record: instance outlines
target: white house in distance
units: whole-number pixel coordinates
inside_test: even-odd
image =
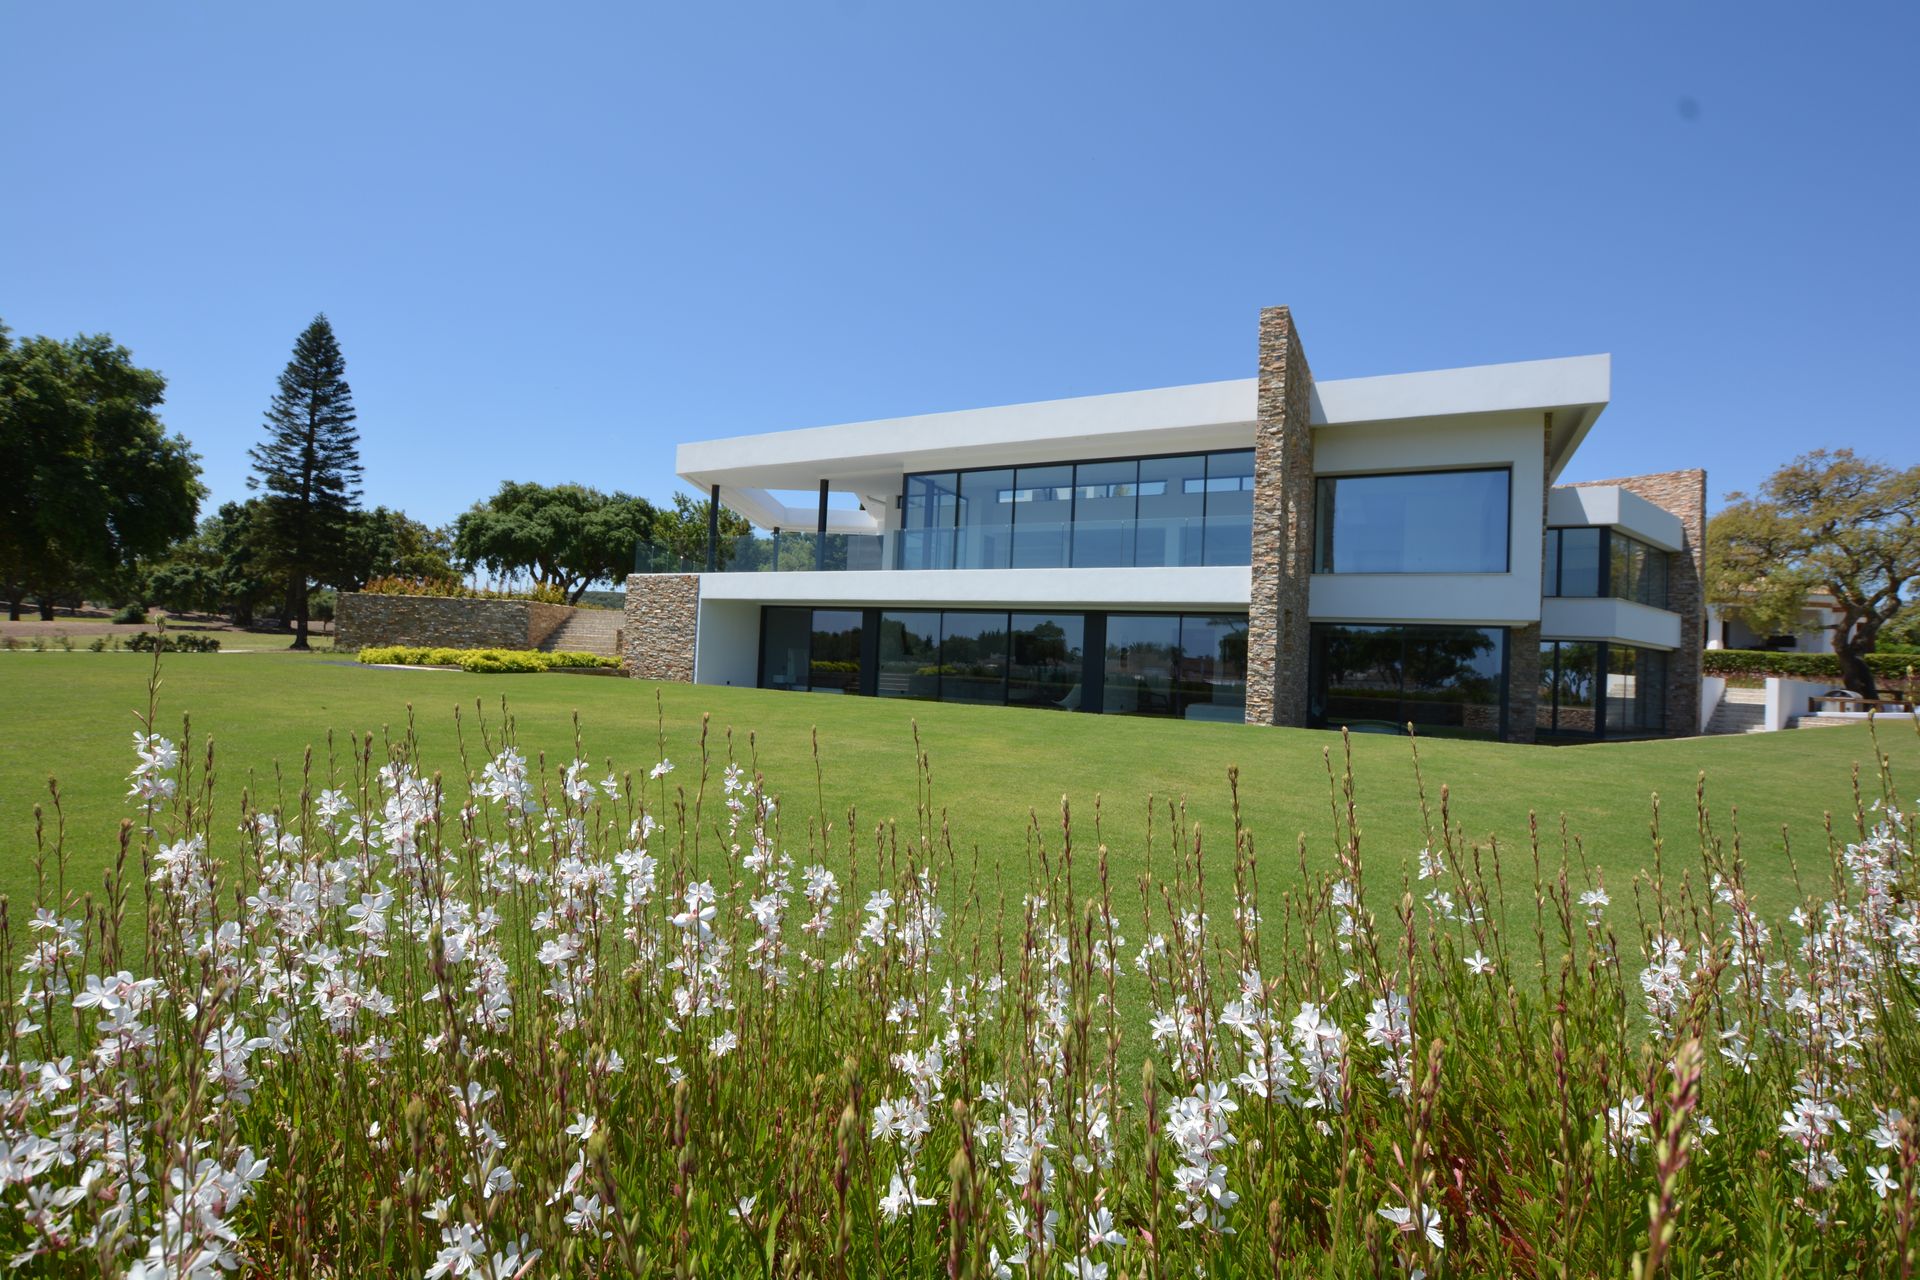
[[[1708,604],[1706,644],[1709,649],[1763,650],[1806,653],[1833,653],[1833,626],[1842,612],[1833,597],[1825,591],[1809,592],[1793,629],[1785,633],[1756,630],[1749,622],[1738,599]]]
[[[1257,378],[683,443],[677,473],[756,526],[751,539],[711,543],[706,565],[645,564],[627,583],[626,668],[636,676],[866,696],[934,699],[1083,712],[1382,731],[1529,740],[1697,733],[1699,727],[1704,471],[1682,471],[1572,487],[1554,484],[1610,399],[1610,357],[1598,355],[1336,381],[1313,381],[1288,309],[1261,313]]]

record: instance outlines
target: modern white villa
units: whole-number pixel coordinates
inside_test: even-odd
[[[1513,741],[1698,733],[1705,472],[1685,471],[1573,486],[1555,485],[1610,399],[1610,360],[1605,354],[1316,383],[1286,307],[1261,315],[1256,378],[796,430],[680,445],[678,475],[754,525],[753,537],[723,542],[712,528],[706,565],[645,565],[627,584],[626,668],[638,676],[816,692],[1202,720],[1504,738]]]

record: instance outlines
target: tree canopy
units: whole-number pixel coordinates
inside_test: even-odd
[[[0,324],[0,477],[0,578],[15,617],[24,595],[38,595],[44,616],[51,617],[52,597],[84,589],[191,532],[204,490],[197,458],[182,436],[168,436],[157,414],[166,385],[160,373],[134,365],[130,352],[105,335],[82,335],[66,341],[37,336],[16,342]]]
[[[1756,630],[1791,630],[1811,591],[1828,592],[1837,608],[1832,643],[1848,687],[1871,696],[1877,687],[1865,660],[1883,629],[1908,609],[1920,574],[1920,465],[1902,470],[1842,450],[1809,452],[1777,470],[1755,495],[1729,493],[1729,505],[1711,520],[1708,531],[1708,591],[1713,600],[1738,604]]]
[[[535,583],[565,591],[570,603],[576,602],[592,583],[620,579],[631,569],[636,544],[650,536],[656,518],[654,507],[644,499],[618,492],[608,494],[580,484],[547,485],[509,480],[492,496],[460,516],[454,527],[453,554],[468,570],[483,569],[503,577],[528,577]]]
[[[655,519],[651,541],[670,556],[703,568],[706,561],[710,500],[676,492],[673,499],[673,510],[659,512]],[[723,568],[730,562],[729,548],[734,541],[751,533],[752,525],[747,519],[722,505],[719,520],[721,549],[718,562]],[[796,538],[790,551],[785,545],[781,549],[781,560],[788,567],[808,567],[793,557],[802,557],[809,562],[814,554],[809,543]]]
[[[352,513],[357,509],[361,473],[355,409],[340,346],[326,315],[320,314],[300,334],[265,417],[266,441],[249,451],[255,468],[248,484],[266,493],[258,524],[262,542],[286,576],[288,597],[296,626],[295,649],[308,648],[308,599],[312,584],[340,565]]]
[[[375,578],[390,576],[437,579],[455,577],[450,532],[417,522],[402,511],[379,506],[369,511],[352,512],[347,520],[338,564],[325,581],[342,591],[356,591]]]

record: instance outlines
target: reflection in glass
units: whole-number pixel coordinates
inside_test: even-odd
[[[1509,472],[1502,469],[1323,478],[1318,481],[1316,511],[1316,573],[1441,573],[1504,572],[1508,569]]]
[[[809,687],[808,665],[811,640],[811,610],[803,608],[776,607],[766,609],[763,614],[761,687],[772,689],[804,690]]]
[[[1012,495],[1015,510],[1012,561],[1013,568],[1067,567],[1072,516],[1073,466],[1062,466],[1022,467],[1016,473]]]
[[[1367,731],[1399,732],[1409,721],[1428,736],[1499,737],[1502,727],[1501,685],[1505,666],[1505,630],[1498,628],[1434,626],[1376,626],[1314,625],[1310,712],[1315,723]]]
[[[1075,503],[1073,513],[1072,561],[1075,566],[1098,567],[1132,566],[1134,562],[1134,525],[1136,510],[1139,463],[1136,459],[1082,464],[1075,468]]]
[[[939,661],[940,615],[935,611],[887,611],[880,614],[877,692],[881,697],[902,697],[932,700],[939,697]]]
[[[1108,714],[1147,715],[1174,715],[1175,664],[1180,642],[1180,618],[1176,615],[1133,615],[1109,614],[1107,619],[1103,711]]]
[[[1077,614],[1013,613],[1010,620],[1011,654],[1007,692],[1007,704],[1055,709],[1076,709],[1084,659],[1084,616]]]
[[[1245,714],[1248,620],[1245,615],[1185,615],[1181,620],[1176,683],[1176,714],[1183,718],[1243,722]]]
[[[952,567],[954,551],[953,532],[958,501],[956,473],[908,475],[902,508],[903,520],[900,542],[899,563],[902,569],[942,569]]]
[[[1560,595],[1559,582],[1559,564],[1561,537],[1561,529],[1547,529],[1545,537],[1543,571],[1543,596],[1556,597]]]
[[[1139,465],[1139,497],[1135,563],[1144,566],[1183,566],[1203,563],[1203,518],[1206,507],[1206,456],[1194,456],[1142,459]]]
[[[959,477],[959,504],[954,567],[965,569],[1007,568],[1011,562],[1013,523],[1016,506],[1012,500],[1014,473],[1011,469],[962,472]]]
[[[1247,450],[1208,455],[1206,462],[1206,493],[1203,560],[1206,565],[1243,565],[1251,563],[1251,532],[1254,492],[1254,451]]]
[[[943,615],[941,659],[941,701],[1003,704],[1007,661],[1007,613],[998,612],[947,611]]]
[[[1564,528],[1560,532],[1561,557],[1558,578],[1559,595],[1567,597],[1597,597],[1601,591],[1600,529],[1589,527]]]
[[[858,693],[860,684],[860,650],[863,622],[861,610],[812,610],[811,629],[810,687],[814,692]]]

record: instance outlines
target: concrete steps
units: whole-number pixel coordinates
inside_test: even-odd
[[[620,631],[625,616],[619,611],[606,609],[577,609],[538,646],[541,650],[549,652],[563,651],[591,653],[611,657],[619,655]]]
[[[1763,732],[1765,717],[1765,697],[1763,689],[1728,688],[1705,729],[1708,735],[1735,734]]]

